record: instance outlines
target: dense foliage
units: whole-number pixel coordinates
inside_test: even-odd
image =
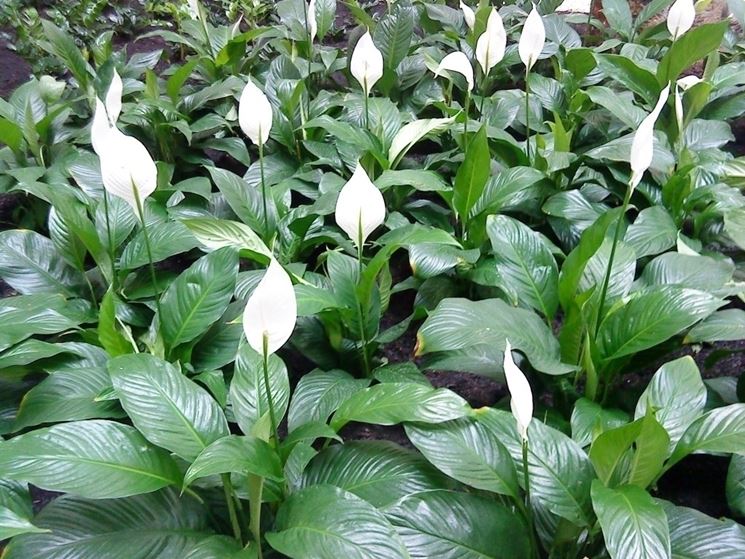
[[[198,2],[173,3],[171,26],[147,32],[166,41],[167,50],[127,57],[107,31],[79,47],[73,26],[42,20],[38,45],[66,69],[64,75],[33,78],[0,103],[0,191],[16,194],[15,228],[0,232],[0,277],[13,291],[0,304],[0,540],[10,538],[3,559],[54,558],[538,558],[731,558],[745,555],[745,527],[656,497],[658,480],[693,453],[731,456],[726,491],[733,517],[745,512],[745,380],[703,378],[689,350],[745,338],[741,250],[745,247],[745,160],[727,150],[734,139],[730,124],[745,111],[745,65],[740,34],[729,20],[692,25],[693,2],[660,0],[633,14],[626,0],[605,0],[597,13],[556,12],[556,0],[491,7],[402,0],[371,6],[333,0],[280,0],[259,27],[266,5],[249,2],[255,16],[222,24]],[[433,386],[425,370],[466,372],[505,381],[510,395],[489,407],[473,408],[460,394]],[[356,423],[404,427],[406,446],[383,440],[353,440]],[[63,494],[34,515],[28,485]],[[388,349],[416,331],[412,359],[394,362]]]

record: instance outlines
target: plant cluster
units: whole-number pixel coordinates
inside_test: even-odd
[[[494,6],[399,0],[373,11],[355,2],[279,0],[265,26],[217,23],[197,0],[190,0],[176,28],[153,31],[185,56],[156,74],[162,52],[124,57],[105,33],[82,51],[68,31],[44,20],[45,49],[63,63],[70,79],[32,78],[0,105],[0,192],[23,193],[17,228],[0,232],[0,276],[15,292],[0,301],[0,540],[10,538],[2,559],[291,558],[731,558],[745,555],[745,527],[656,497],[657,482],[692,453],[731,456],[726,491],[732,515],[745,515],[745,380],[704,378],[692,357],[669,358],[671,351],[745,338],[741,252],[745,245],[745,161],[726,150],[734,138],[729,122],[742,115],[745,86],[740,38],[727,21],[696,25],[693,0],[654,0],[634,16],[626,0],[603,0],[602,21],[571,1]],[[509,396],[489,407],[473,408],[462,396],[431,384],[428,368],[484,375],[506,382]],[[404,427],[407,444],[351,438],[355,423]],[[412,360],[393,363],[385,349],[416,330]],[[341,9],[358,23],[341,45],[331,39]],[[35,515],[29,485],[62,494]],[[643,380],[636,389],[622,382],[631,373]]]

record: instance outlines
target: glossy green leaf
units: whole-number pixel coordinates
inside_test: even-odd
[[[732,456],[729,466],[726,482],[726,494],[729,507],[735,514],[741,517],[745,515],[745,456],[737,454]]]
[[[699,418],[689,426],[678,443],[670,460],[676,462],[692,452],[731,453],[745,453],[745,404],[738,403],[714,409]]]
[[[336,411],[341,404],[355,393],[369,385],[369,381],[364,379],[356,379],[344,371],[339,370],[325,371],[317,370],[303,376],[298,383],[293,393],[288,416],[288,427],[290,432],[305,424],[316,421],[326,421],[332,413]]]
[[[372,559],[384,557],[388,559],[408,559],[409,555],[401,539],[392,525],[381,512],[365,501],[336,487],[320,485],[307,488],[291,495],[278,510],[274,531],[266,534],[266,539],[272,548],[292,559],[304,559],[311,557],[318,559],[336,559],[343,557],[350,559]],[[338,518],[344,518],[346,522],[339,522]]]
[[[322,451],[310,463],[304,472],[300,484],[301,488],[327,484],[333,485],[358,496],[376,507],[387,506],[408,495],[419,492],[446,488],[449,481],[423,459],[419,454],[388,441],[353,441],[342,445],[336,445]]]
[[[217,250],[224,247],[232,247],[256,258],[265,257],[262,262],[270,257],[271,253],[259,236],[247,225],[239,222],[227,220],[204,218],[189,218],[181,221],[198,240],[201,246],[208,250]]]
[[[196,240],[186,227],[180,222],[169,221],[165,222],[148,224],[148,230],[154,262],[159,262],[168,258],[188,251],[196,247]],[[149,261],[144,240],[144,236],[140,228],[131,241],[127,244],[122,253],[119,263],[119,267],[124,270],[130,270],[147,265]]]
[[[593,442],[595,438],[604,432],[618,427],[627,423],[629,418],[625,412],[617,409],[605,409],[597,403],[585,398],[581,398],[575,402],[572,413],[571,420],[572,436],[573,440],[583,447],[587,446]]]
[[[629,557],[643,557],[647,559],[671,559],[670,535],[665,510],[644,490],[634,486],[627,486],[609,490],[598,481],[592,483],[592,494],[593,506],[602,530],[608,552],[612,559],[625,559]]]
[[[693,343],[725,341],[734,341],[745,339],[745,312],[741,309],[725,309],[714,313],[691,329],[685,339],[685,343]]]
[[[657,68],[657,78],[663,86],[672,81],[674,82],[682,72],[698,61],[704,58],[711,52],[718,48],[729,25],[726,21],[707,23],[696,26],[674,41],[670,48],[662,58]]]
[[[121,355],[132,352],[134,349],[132,345],[120,331],[120,326],[116,314],[116,306],[118,301],[118,297],[112,289],[109,289],[104,296],[99,307],[98,335],[98,339],[101,344],[111,356]]]
[[[740,555],[745,547],[745,529],[739,524],[727,519],[716,519],[690,508],[676,506],[665,501],[659,501],[667,516],[671,542],[671,559],[731,559]]]
[[[668,212],[662,206],[654,206],[641,211],[634,222],[626,231],[624,241],[632,247],[639,258],[646,256],[655,255],[665,251],[676,245],[678,230]]]
[[[96,499],[118,498],[155,491],[168,485],[181,483],[181,475],[176,464],[167,452],[151,445],[132,427],[110,421],[91,420],[66,423],[30,432],[0,443],[0,477],[27,482],[52,491],[60,491],[87,498]]]
[[[465,418],[436,425],[406,425],[407,436],[421,453],[441,471],[460,482],[475,488],[519,498],[519,492],[516,472],[509,452],[494,433],[483,424],[469,418]]]
[[[117,357],[108,362],[108,369],[119,400],[135,426],[151,442],[171,451],[187,460],[192,460],[214,441],[228,434],[228,426],[222,409],[206,390],[187,378],[173,365],[148,354],[137,354]]]
[[[385,66],[391,70],[395,70],[407,54],[412,40],[415,22],[415,12],[411,6],[395,5],[394,9],[390,10],[376,25],[373,37],[375,43],[383,55]]]
[[[395,527],[406,546],[412,559],[516,559],[530,556],[530,543],[525,525],[513,511],[491,500],[472,494],[441,490],[412,494],[384,510],[385,515]]]
[[[490,156],[486,126],[483,126],[469,142],[463,163],[459,167],[455,178],[452,203],[458,219],[462,221],[466,220],[469,213],[483,192],[490,174]]]
[[[31,520],[33,515],[31,499],[26,487],[19,483],[6,480],[0,480],[0,541],[25,533],[34,533],[45,532],[45,530],[34,525]]]

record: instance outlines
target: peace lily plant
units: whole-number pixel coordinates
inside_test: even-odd
[[[165,41],[162,53],[125,53],[112,43],[109,14],[101,29],[94,11],[17,28],[20,51],[27,36],[59,71],[32,78],[0,102],[0,279],[0,453],[0,555],[5,559],[205,559],[384,557],[394,559],[732,558],[743,555],[745,529],[734,520],[745,515],[745,414],[739,369],[719,366],[745,336],[741,251],[745,246],[745,164],[731,125],[742,118],[743,13],[734,2],[728,21],[699,23],[691,0],[636,8],[622,1],[541,4],[399,0],[385,5],[327,0],[282,0],[224,16],[219,4],[188,0],[173,6],[178,22],[141,26]],[[679,474],[699,463],[708,479],[686,479],[686,493],[724,487],[726,499],[700,499],[702,511],[680,506]],[[31,506],[37,491],[55,492],[41,511]]]

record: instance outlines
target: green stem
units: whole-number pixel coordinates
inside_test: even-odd
[[[370,126],[369,123],[369,92],[367,92],[365,96],[365,101],[364,105],[365,113],[365,127],[368,131]],[[366,92],[367,91],[367,87],[365,87]]]
[[[158,317],[161,321],[163,316],[160,304],[160,296],[154,266],[150,241],[144,214],[143,206],[136,187],[133,182],[133,190],[140,220],[142,224],[143,234],[147,255],[148,257],[152,286],[155,292],[155,302]]]
[[[268,208],[266,186],[264,168],[264,163],[263,142],[259,142],[259,152],[260,172],[261,184],[262,198],[264,222],[264,241],[269,242],[270,232],[269,223]]]
[[[632,192],[630,184],[625,194],[621,214],[619,215],[613,239],[608,263],[601,290],[600,301],[597,318],[595,326],[595,335],[596,339],[600,327],[601,317],[605,303],[614,261],[616,251],[624,218],[629,205]]]
[[[535,532],[531,501],[530,492],[530,481],[528,459],[528,440],[525,438],[522,442],[522,461],[524,481],[525,503],[525,509],[526,517],[530,534],[531,547],[533,552],[533,556],[537,558],[538,554],[535,545]]]
[[[236,510],[235,499],[235,493],[230,478],[230,474],[222,474],[223,487],[233,533],[236,540],[242,544],[243,542],[241,530]]]
[[[305,17],[305,28],[308,39],[308,57],[307,74],[308,72],[307,81],[307,113],[309,119],[310,117],[310,86],[312,67],[313,46],[313,42],[310,31],[309,13],[308,6],[303,0]]]
[[[529,85],[528,81],[529,75],[529,70],[526,66],[525,83],[525,93],[526,122],[526,152],[529,166],[531,164],[530,147],[530,135],[529,114],[530,110],[529,101]]]
[[[274,440],[274,445],[276,448],[279,444],[278,426],[276,418],[272,393],[270,385],[268,369],[268,361],[269,357],[268,350],[268,338],[265,333],[263,337],[263,375],[268,404],[269,408],[271,427]]]
[[[463,135],[464,141],[463,139],[464,150],[466,150],[468,146],[467,134],[468,128],[469,113],[471,97],[469,90],[466,94],[465,105],[464,110],[465,108],[464,128],[463,132],[464,136]]]
[[[368,342],[365,331],[366,323],[365,315],[358,294],[356,297],[357,307],[360,331],[360,335],[362,347],[362,354],[365,376],[369,377],[371,372],[368,351]],[[361,224],[360,223],[359,228],[357,248],[357,254],[359,270],[359,281],[361,281],[363,272],[363,248]]]
[[[114,242],[111,231],[110,218],[108,194],[104,188],[104,204],[106,224],[109,255],[111,260],[112,282],[112,288],[115,292],[117,288],[117,279],[115,261],[115,251]]]
[[[262,559],[261,532],[261,515],[264,478],[253,475],[248,475],[248,488],[250,503],[250,514],[249,527],[258,549],[258,559]]]

